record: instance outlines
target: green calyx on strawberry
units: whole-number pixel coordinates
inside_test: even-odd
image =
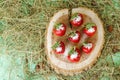
[[[75,47],[74,47],[69,51],[69,55],[73,54],[75,51]]]
[[[70,23],[71,23],[73,27],[77,27],[82,25],[83,23],[83,15],[79,13],[74,13],[76,14],[72,15],[72,17],[70,21]]]
[[[85,26],[85,28],[89,29],[93,27],[94,26],[96,25],[93,23],[87,23]]]
[[[69,36],[73,37],[77,34],[75,32],[77,31],[71,31],[69,34]]]
[[[57,42],[52,46],[53,51],[57,54],[63,54],[65,50],[65,44],[61,41]]]
[[[83,31],[86,35],[91,37],[92,36],[94,35],[97,29],[96,25],[93,23],[88,23],[85,25],[85,29],[84,27]]]
[[[59,23],[55,25],[55,29],[59,29],[62,24],[60,23]]]
[[[88,54],[92,51],[93,47],[93,43],[89,42],[87,43],[83,43],[82,47],[82,51],[86,53],[87,54]]]
[[[54,34],[58,36],[63,36],[65,34],[66,30],[66,25],[63,23],[59,23],[55,25],[53,31]]]
[[[74,47],[75,48],[72,48],[69,52],[67,57],[70,62],[78,62],[80,59],[81,54],[80,56],[80,50],[79,49]]]
[[[68,39],[70,41],[74,43],[78,43],[80,40],[80,32],[78,31],[72,31],[74,32],[70,32]]]
[[[80,14],[76,13],[72,16],[71,20],[73,20],[78,17],[78,15]]]
[[[52,47],[53,51],[54,50],[58,47],[59,47],[60,43],[59,41],[55,43]]]

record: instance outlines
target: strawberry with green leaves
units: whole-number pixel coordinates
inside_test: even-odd
[[[77,27],[82,25],[83,23],[83,15],[79,13],[75,13],[72,17],[70,21],[70,23],[73,25],[71,26]]]
[[[84,27],[83,31],[87,36],[93,36],[97,30],[97,26],[93,23],[87,23],[85,26],[85,29]]]
[[[87,54],[88,54],[92,51],[93,47],[93,43],[89,42],[87,43],[83,43],[82,47],[82,51],[86,53]]]
[[[68,40],[74,43],[78,43],[80,40],[80,32],[78,31],[74,31],[69,33],[69,36]]]
[[[69,52],[67,57],[70,62],[78,62],[80,60],[81,54],[79,49],[74,47],[75,48],[72,48]]]
[[[65,44],[61,41],[59,41],[55,43],[52,47],[53,51],[57,54],[63,54],[65,50]]]
[[[59,23],[55,25],[53,31],[54,34],[58,36],[63,36],[65,34],[66,30],[66,25],[63,23]]]

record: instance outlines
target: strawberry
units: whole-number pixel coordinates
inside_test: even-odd
[[[70,62],[78,62],[80,59],[80,55],[81,57],[80,52],[81,51],[77,48],[72,48],[69,52],[67,57]]]
[[[53,33],[58,36],[63,36],[65,34],[66,30],[66,25],[64,23],[61,23],[57,24],[54,26]]]
[[[70,21],[70,24],[71,22],[72,26],[77,27],[82,25],[83,23],[83,18],[82,14],[78,13],[75,13],[72,17]]]
[[[84,43],[82,46],[82,51],[88,54],[92,51],[93,47],[93,43],[89,42],[90,43]]]
[[[97,29],[96,25],[93,23],[87,23],[84,29],[83,30],[84,33],[89,36],[93,36],[95,33]]]
[[[53,51],[57,54],[63,54],[65,50],[65,44],[61,41],[57,42],[52,46]]]
[[[74,43],[78,43],[80,40],[80,32],[78,31],[72,31],[74,32],[70,32],[68,40]]]

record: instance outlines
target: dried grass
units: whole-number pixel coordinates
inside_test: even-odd
[[[20,78],[20,80],[97,80],[101,78],[102,77],[107,76],[112,80],[119,80],[120,78],[120,73],[119,75],[120,68],[117,68],[112,65],[109,65],[106,60],[106,55],[111,55],[118,51],[120,51],[120,36],[119,38],[120,30],[120,1],[118,0],[13,0],[0,0],[0,37],[1,35],[0,42],[0,56],[5,55],[3,54],[8,55],[12,57],[14,59],[12,64],[17,67],[18,62],[17,64],[15,61],[20,58],[23,62],[23,72],[24,78]],[[49,63],[47,63],[46,55],[44,47],[45,37],[46,24],[48,24],[50,19],[53,15],[55,13],[59,10],[63,9],[64,8],[69,8],[72,7],[72,8],[79,7],[86,7],[91,9],[95,11],[99,16],[102,20],[104,24],[105,34],[105,42],[104,47],[102,51],[102,53],[96,64],[90,69],[78,75],[72,76],[74,77],[60,75],[55,73],[55,71],[50,67]],[[112,26],[113,30],[109,33],[109,26]],[[6,79],[9,80],[13,80],[11,77],[10,79]],[[13,69],[15,68],[10,68]]]

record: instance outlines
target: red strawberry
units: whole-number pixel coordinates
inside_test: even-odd
[[[58,36],[63,36],[65,34],[66,30],[66,25],[62,23],[60,23],[56,25],[55,26],[53,30],[53,33],[57,35]]]
[[[89,36],[93,36],[95,33],[97,29],[96,25],[93,23],[89,23],[87,24],[86,24],[85,28],[83,30],[84,33]]]
[[[72,25],[72,26],[77,27],[82,25],[83,23],[83,18],[82,14],[78,13],[77,13],[73,15],[70,21]]]
[[[82,51],[88,54],[92,51],[93,47],[93,43],[89,42],[90,43],[84,43],[82,47]]]
[[[78,43],[80,40],[80,32],[78,31],[74,32],[74,31],[70,33],[69,36],[68,40],[69,40],[74,43]]]
[[[81,57],[80,52],[81,51],[77,48],[72,48],[69,53],[67,57],[70,62],[78,62],[80,59],[80,55]]]
[[[65,45],[61,40],[60,42],[56,42],[52,47],[52,48],[56,54],[63,54],[65,50]]]

